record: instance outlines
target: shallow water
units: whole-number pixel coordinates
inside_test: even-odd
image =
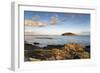
[[[40,47],[44,47],[48,45],[63,45],[69,43],[78,43],[86,45],[90,45],[90,36],[68,36],[54,35],[48,35],[50,36],[46,35],[37,35],[33,36],[25,35],[25,41],[27,41],[29,43],[34,45],[34,41],[36,43],[40,43],[36,45]]]

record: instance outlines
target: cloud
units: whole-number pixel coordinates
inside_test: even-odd
[[[50,22],[49,23],[53,25],[58,24],[60,21],[57,15],[54,15],[56,16],[52,16],[50,19]]]
[[[80,32],[81,35],[90,35],[90,32],[86,31],[88,32]]]
[[[57,23],[62,23],[68,20],[65,18],[60,19],[58,15],[56,14],[50,18],[49,24],[54,25],[59,24]]]
[[[34,21],[36,21],[41,17],[37,15],[38,16],[33,16],[32,19]]]
[[[27,19],[25,19],[24,24],[28,26],[39,26],[40,27],[47,26],[47,23],[38,21],[34,21]]]

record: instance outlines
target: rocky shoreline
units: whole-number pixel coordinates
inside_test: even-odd
[[[72,43],[61,45],[48,45],[45,47],[40,47],[35,44],[39,44],[40,43],[36,43],[33,45],[34,44],[30,44],[26,42],[24,44],[25,48],[24,49],[24,53],[25,59],[23,60],[28,61],[37,61],[52,60],[60,60],[75,59],[89,59],[90,57],[90,45],[86,46],[85,46],[82,44]]]

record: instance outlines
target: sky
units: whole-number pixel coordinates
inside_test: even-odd
[[[32,11],[24,11],[24,18],[25,32],[26,34],[30,34],[29,33],[33,35],[61,35],[63,33],[70,32],[83,35],[89,35],[90,31],[90,14],[76,13],[70,13],[54,12],[48,12]]]

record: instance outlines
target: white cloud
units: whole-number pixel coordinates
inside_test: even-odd
[[[25,19],[24,24],[28,26],[40,26],[40,27],[48,25],[46,24],[48,23],[38,21],[34,21],[27,19]]]
[[[34,21],[36,21],[41,17],[37,15],[38,16],[33,16],[32,19]]]
[[[49,24],[53,25],[57,25],[56,24],[65,22],[67,20],[65,18],[61,19],[59,17],[56,13],[54,16],[52,16],[49,22]]]
[[[49,23],[53,25],[58,24],[60,21],[57,15],[53,16],[52,16]]]

